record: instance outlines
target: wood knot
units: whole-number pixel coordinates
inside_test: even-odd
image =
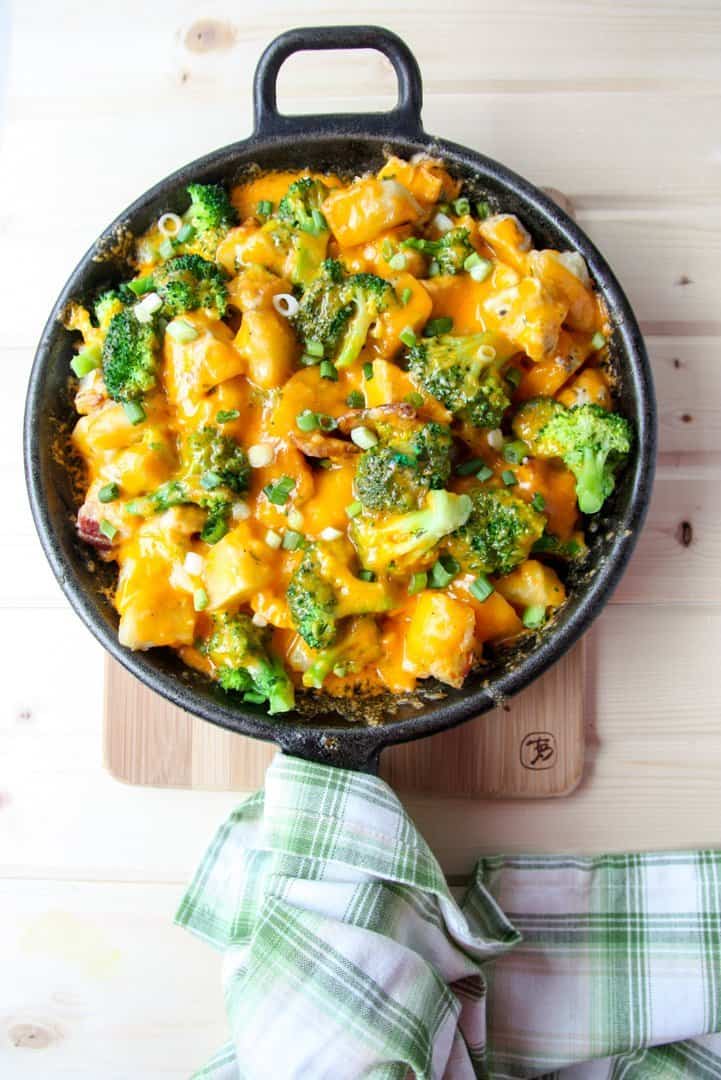
[[[681,286],[685,286],[693,283],[691,278],[685,274],[683,274],[678,278],[677,284]]]
[[[681,415],[681,419],[683,423],[690,423],[693,421],[693,417],[690,413],[685,413]]]
[[[226,50],[232,48],[236,37],[235,30],[230,24],[211,19],[202,19],[193,24],[185,34],[185,44],[189,51],[196,53],[201,53]]]
[[[44,1049],[62,1037],[58,1029],[29,1023],[18,1023],[9,1029],[8,1035],[11,1042],[16,1048],[31,1049]]]
[[[693,540],[693,527],[689,521],[682,521],[679,526],[677,532],[677,538],[680,544],[685,547],[689,547]]]
[[[678,357],[674,357],[672,362],[675,369],[680,369],[682,366],[682,362],[680,358]]]

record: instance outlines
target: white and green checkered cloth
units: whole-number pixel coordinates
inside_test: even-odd
[[[481,859],[461,907],[452,897],[438,863],[392,791],[381,779],[278,756],[267,772],[265,789],[244,802],[219,830],[181,904],[176,920],[223,952],[223,979],[232,1039],[195,1077],[210,1080],[383,1080],[559,1077],[563,1080],[663,1080],[721,1078],[721,977],[721,854],[710,852],[599,857],[498,857]]]

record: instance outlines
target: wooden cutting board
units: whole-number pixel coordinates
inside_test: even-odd
[[[381,758],[381,775],[401,792],[472,798],[536,798],[568,795],[578,785],[583,771],[585,658],[583,641],[543,677],[504,706],[448,732],[385,750]],[[108,657],[106,664],[104,732],[104,763],[112,775],[121,781],[144,786],[249,791],[262,785],[265,770],[276,751],[273,745],[226,732],[167,703]]]

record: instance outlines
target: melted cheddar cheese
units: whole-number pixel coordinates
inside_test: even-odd
[[[391,158],[378,173],[349,181],[323,174],[282,172],[254,176],[229,193],[235,215],[211,238],[196,215],[166,216],[138,240],[137,275],[102,316],[75,304],[66,325],[81,336],[82,357],[103,356],[79,380],[74,445],[86,465],[87,485],[78,518],[79,535],[120,568],[115,596],[121,643],[132,650],[168,646],[213,679],[235,663],[212,639],[213,629],[245,612],[263,645],[298,688],[322,689],[340,699],[350,693],[409,692],[428,677],[459,688],[487,647],[510,641],[550,618],[565,601],[561,562],[530,550],[541,533],[566,546],[584,546],[574,476],[561,459],[510,449],[514,411],[541,396],[571,407],[589,402],[611,408],[611,385],[602,359],[607,319],[579,255],[535,250],[523,224],[510,214],[475,208],[440,162]],[[449,506],[467,508],[481,488],[526,506],[536,529],[514,562],[467,564],[449,530],[415,550],[423,525],[407,536],[404,514],[420,513],[440,488]],[[445,335],[483,342],[471,367],[493,369],[508,400],[504,415],[491,428],[456,406],[408,363],[409,349]],[[329,266],[348,283],[381,279],[390,286],[349,362],[338,362],[338,332],[319,343],[305,332],[298,313]],[[394,511],[363,500],[358,475],[359,461],[389,438],[400,469],[421,469],[420,432],[445,439],[447,462],[421,487],[416,504]],[[117,312],[129,313],[133,329],[151,328],[152,369],[141,394],[111,393],[108,364]],[[201,257],[215,269],[225,300],[178,303],[175,292],[161,287],[177,256]],[[296,220],[283,206],[289,187],[306,176],[316,181],[316,206]],[[339,318],[344,349],[362,302],[350,290]],[[226,682],[259,703],[267,691],[248,688],[256,670],[248,660],[250,673]],[[462,260],[449,268],[442,243],[456,229]],[[319,601],[303,574],[310,558],[326,589]],[[302,612],[311,601],[326,611],[328,623],[314,610],[311,632]],[[344,648],[329,659],[325,653],[339,640]],[[397,476],[389,472],[388,499]]]

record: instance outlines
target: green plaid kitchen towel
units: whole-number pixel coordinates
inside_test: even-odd
[[[223,952],[223,979],[232,1039],[195,1077],[210,1080],[356,1080],[559,1078],[563,1080],[671,1080],[721,1077],[721,972],[721,854],[706,852],[598,857],[495,857],[480,860],[463,904],[454,902],[438,863],[392,791],[381,779],[278,755],[268,771],[264,790],[245,801],[219,830],[181,904],[176,920]]]

